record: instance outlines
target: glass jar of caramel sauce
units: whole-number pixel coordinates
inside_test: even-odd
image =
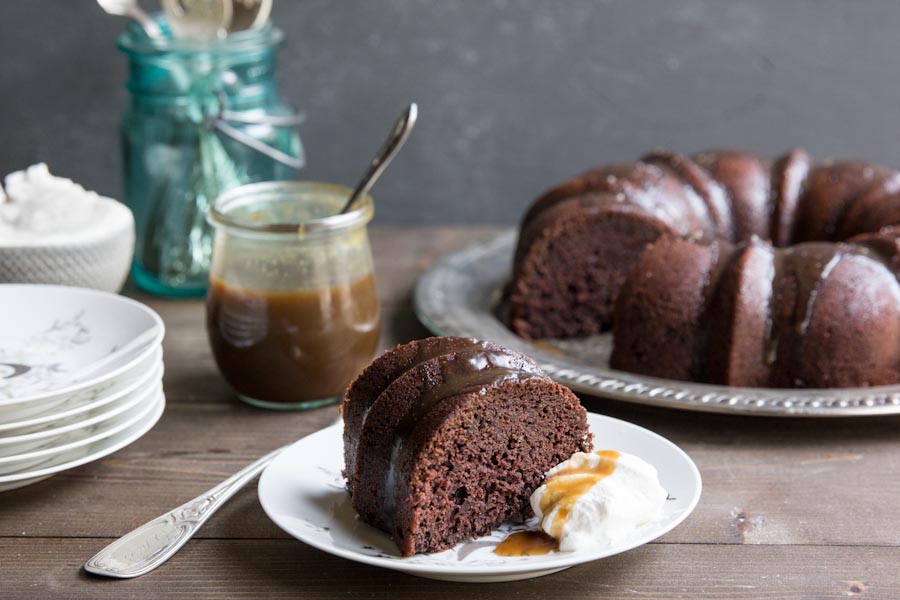
[[[379,343],[380,309],[374,280],[372,256],[366,228],[374,213],[372,197],[364,197],[352,212],[338,214],[352,190],[341,186],[310,182],[267,182],[236,187],[218,198],[207,217],[215,230],[207,298],[207,329],[212,351],[220,372],[242,400],[255,406],[278,409],[307,409],[339,401],[350,381],[369,363]]]

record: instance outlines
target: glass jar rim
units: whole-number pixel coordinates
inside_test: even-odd
[[[370,195],[364,195],[357,201],[357,208],[351,211],[297,222],[282,222],[260,223],[235,218],[229,213],[254,201],[268,198],[273,199],[304,194],[333,194],[348,199],[354,190],[338,184],[310,181],[270,181],[247,184],[228,190],[218,197],[208,211],[207,218],[210,224],[217,228],[222,227],[230,231],[253,235],[288,237],[292,238],[333,233],[365,225],[374,217],[374,201]]]
[[[167,54],[180,54],[191,55],[205,53],[238,53],[263,49],[278,45],[284,41],[284,32],[268,23],[261,27],[230,33],[225,37],[208,39],[168,37],[157,39],[148,37],[138,23],[130,23],[119,37],[117,42],[120,50],[134,56],[145,56],[149,57]],[[163,13],[158,13],[151,16],[164,30],[169,30]]]

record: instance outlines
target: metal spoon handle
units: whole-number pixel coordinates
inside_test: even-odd
[[[125,535],[107,546],[86,562],[84,569],[94,574],[118,578],[133,578],[153,570],[174,555],[219,508],[256,476],[287,446],[284,446],[264,456],[200,496],[147,523]]]
[[[136,0],[97,0],[102,9],[110,15],[127,17],[132,19],[139,23],[149,38],[159,39],[164,37],[164,33],[159,26],[140,6]]]
[[[155,39],[160,39],[164,37],[164,33],[157,23],[145,12],[139,7],[139,6],[135,6],[133,10],[130,14],[131,17],[138,22],[150,38]]]
[[[416,122],[417,116],[417,104],[412,102],[395,124],[390,134],[373,159],[361,180],[340,212],[345,213],[352,209],[358,199],[368,192],[397,153],[408,137]]]

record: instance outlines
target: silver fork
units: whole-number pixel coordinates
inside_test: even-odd
[[[267,454],[200,496],[141,526],[108,545],[85,563],[84,569],[94,574],[117,578],[133,578],[145,574],[161,565],[178,551],[216,511],[266,467],[287,445]]]

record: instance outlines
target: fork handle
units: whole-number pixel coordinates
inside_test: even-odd
[[[141,526],[108,545],[85,563],[84,569],[94,574],[118,578],[132,578],[145,574],[159,566],[176,553],[219,508],[256,476],[287,446],[284,446],[262,457],[200,496]]]

